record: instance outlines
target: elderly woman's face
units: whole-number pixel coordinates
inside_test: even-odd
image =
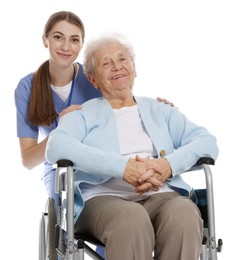
[[[94,75],[90,77],[90,80],[95,87],[100,89],[105,97],[121,95],[121,93],[131,91],[134,83],[134,79],[136,76],[135,65],[131,60],[126,49],[121,45],[117,43],[110,43],[105,45],[101,48],[95,53],[95,64]]]

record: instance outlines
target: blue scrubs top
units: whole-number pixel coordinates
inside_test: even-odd
[[[31,90],[32,84],[33,73],[31,73],[26,76],[20,80],[15,90],[15,101],[17,117],[17,137],[22,138],[36,138],[34,139],[42,138],[46,138],[53,129],[56,128],[56,121],[49,127],[39,126],[35,127],[30,124],[27,117]],[[79,70],[77,75],[74,80],[73,89],[71,96],[64,101],[53,91],[52,91],[55,109],[58,114],[66,107],[71,104],[81,104],[88,100],[93,98],[102,96],[101,92],[96,89],[91,85],[86,77],[83,72],[83,68],[81,64],[79,64]],[[52,169],[52,165],[44,161],[44,175]]]

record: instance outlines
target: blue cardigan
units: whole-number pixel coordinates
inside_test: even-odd
[[[117,133],[115,117],[111,106],[105,98],[95,98],[84,103],[81,110],[72,112],[62,117],[57,128],[50,133],[46,151],[46,160],[53,164],[60,159],[67,159],[72,161],[77,169],[75,175],[75,221],[76,221],[84,205],[82,197],[82,182],[86,182],[96,184],[107,181],[111,177],[122,178],[129,157],[120,155],[119,139]],[[181,178],[180,173],[188,170],[196,163],[199,158],[207,156],[216,159],[218,154],[218,148],[216,142],[216,138],[204,128],[195,124],[188,119],[177,109],[151,98],[139,97],[135,97],[141,118],[146,130],[150,137],[159,157],[160,157],[160,151],[165,150],[165,158],[169,161],[172,171],[173,177],[168,184],[171,188],[176,190],[183,195],[188,195],[190,188]]]

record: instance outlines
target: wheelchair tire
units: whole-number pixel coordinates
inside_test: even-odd
[[[39,260],[56,260],[58,259],[58,255],[57,251],[55,247],[55,235],[56,215],[55,203],[52,198],[48,198],[46,204],[45,212],[42,215],[40,223],[39,238]]]

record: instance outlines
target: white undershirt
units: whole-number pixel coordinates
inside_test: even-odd
[[[142,123],[140,115],[136,105],[129,107],[124,107],[120,109],[114,109],[114,113],[116,120],[118,134],[119,138],[120,146],[120,151],[121,155],[130,155],[130,157],[134,157],[137,154],[141,154],[143,157],[156,155],[156,152],[154,148],[150,138],[147,133],[143,124]]]
[[[71,80],[67,85],[60,87],[59,85],[58,87],[53,85],[51,85],[51,87],[56,94],[64,101],[66,101],[66,100],[68,97],[70,93],[72,82]]]
[[[118,134],[119,138],[121,156],[122,155],[133,157],[136,155],[143,157],[148,157],[146,156],[154,157],[156,153],[151,140],[145,129],[143,124],[138,110],[137,105],[129,107],[124,107],[120,109],[113,109],[116,120]],[[135,188],[121,179],[117,178],[111,178],[110,180],[104,183],[97,185],[86,184],[82,184],[82,191],[83,197],[85,201],[95,196],[108,195],[118,196],[131,201],[136,201],[144,199],[155,192],[148,192],[141,196],[137,196],[135,193]],[[167,185],[163,185],[158,192],[172,191]]]

